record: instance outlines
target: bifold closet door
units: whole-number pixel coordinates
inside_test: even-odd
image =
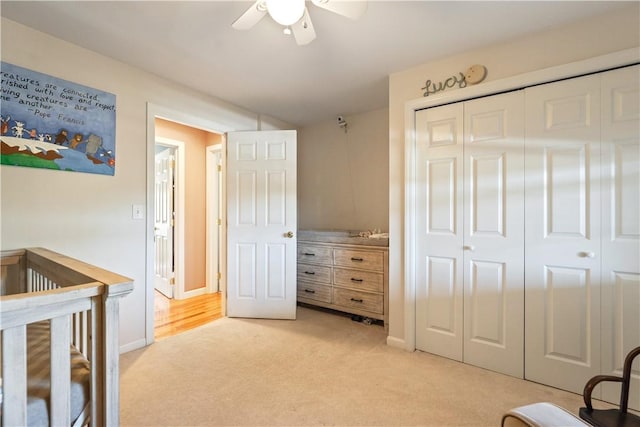
[[[640,345],[640,65],[602,73],[602,94],[602,284],[602,374],[621,376],[624,357],[632,349]],[[629,407],[640,410],[640,360],[636,360],[630,390]],[[602,399],[612,402],[619,402],[620,385],[615,383],[602,383]]]
[[[600,374],[621,375],[624,356],[640,343],[640,302],[640,65],[527,88],[520,91],[416,111],[415,201],[412,214],[415,227],[413,271],[416,283],[416,348],[436,354],[581,394],[587,379]],[[633,367],[629,407],[640,411],[640,360]],[[617,403],[620,384],[604,384],[596,389],[594,397]]]
[[[463,244],[464,286],[464,329],[463,362],[522,378],[524,371],[524,144],[524,90],[464,102],[464,240]]]
[[[524,314],[523,265],[524,165],[523,92],[519,91],[471,101],[423,110],[416,113],[416,272],[416,347],[421,350],[519,377],[523,377]]]
[[[415,248],[414,270],[416,283],[416,348],[462,362],[463,334],[463,282],[462,257],[463,235],[463,104],[459,103],[417,111],[416,116]]]
[[[601,253],[600,184],[600,75],[593,75],[529,88],[525,92],[526,125],[525,164],[526,197],[525,206],[525,281],[526,285],[525,322],[526,326],[525,351],[525,378],[581,394],[587,379],[600,373],[600,273]]]

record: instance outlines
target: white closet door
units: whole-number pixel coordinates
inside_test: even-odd
[[[460,361],[462,360],[463,335],[463,274],[462,270],[463,214],[461,209],[463,200],[463,104],[459,103],[416,112],[416,162],[415,239],[416,317],[416,348]]]
[[[525,314],[526,333],[525,354],[525,378],[581,394],[587,378],[600,373],[600,264],[602,256],[600,248],[600,142],[600,76],[594,75],[526,89],[526,130],[525,273],[526,291]]]
[[[522,378],[524,371],[524,192],[524,90],[470,101],[464,104],[464,329],[464,362]]]
[[[632,349],[640,345],[640,92],[640,66],[606,72],[602,76],[602,207],[602,374],[621,376],[624,357]],[[630,392],[629,406],[640,411],[640,361],[636,360]],[[620,384],[602,383],[602,398],[611,402],[619,402]]]

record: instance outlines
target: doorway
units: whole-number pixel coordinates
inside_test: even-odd
[[[149,104],[148,112],[147,145],[148,205],[147,228],[155,231],[147,233],[147,268],[146,295],[147,345],[156,339],[155,324],[161,322],[165,332],[171,334],[197,326],[224,315],[223,299],[221,295],[211,295],[217,292],[224,292],[225,285],[220,273],[224,252],[221,240],[223,226],[221,217],[213,232],[208,220],[210,210],[220,217],[223,210],[219,205],[224,197],[218,190],[222,188],[222,139],[227,127]],[[174,189],[174,213],[164,215],[173,227],[173,251],[164,260],[173,267],[172,292],[159,293],[156,289],[155,278],[158,265],[156,212],[171,196],[164,196],[162,204],[157,201],[155,170],[156,153],[167,151],[167,162],[175,164],[174,183],[165,185]],[[206,172],[209,154],[214,153],[221,170],[214,177],[214,182],[206,182],[211,178]],[[200,142],[194,143],[193,138],[175,133],[170,127],[180,128],[184,131],[200,137]],[[169,312],[170,319],[158,320],[157,314],[166,316]],[[192,321],[180,320],[189,317]],[[169,237],[170,231],[163,234]],[[212,235],[216,240],[210,241]],[[172,325],[167,326],[168,320]]]
[[[206,267],[207,290],[209,293],[220,292],[221,286],[222,271],[226,261],[225,239],[223,233],[224,229],[223,224],[223,214],[226,210],[225,202],[226,198],[224,191],[222,172],[223,154],[222,143],[207,146],[206,151],[206,197],[207,201],[206,206],[206,252],[207,256]]]
[[[155,287],[160,293],[154,293],[155,337],[164,336],[197,326],[213,316],[206,312],[211,309],[219,312],[219,302],[215,308],[203,301],[216,299],[209,294],[218,291],[220,256],[217,225],[205,220],[209,210],[219,216],[219,204],[218,189],[221,181],[218,174],[207,174],[205,158],[211,146],[217,147],[215,153],[221,154],[221,135],[161,118],[155,118],[156,141],[154,195]],[[205,276],[211,271],[212,278]]]

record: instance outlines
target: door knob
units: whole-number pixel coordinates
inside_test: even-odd
[[[294,233],[292,231],[288,231],[285,235],[285,237],[289,238],[293,238],[294,237]]]
[[[472,245],[465,245],[464,247],[463,245],[463,250],[474,251],[475,247]]]

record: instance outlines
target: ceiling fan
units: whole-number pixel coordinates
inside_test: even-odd
[[[278,23],[284,26],[284,34],[293,34],[298,45],[306,45],[317,37],[304,0],[258,0],[232,24],[233,28],[239,30],[248,30],[258,23],[267,13]],[[366,1],[339,0],[311,0],[314,5],[350,19],[357,19],[363,15],[367,7]]]

